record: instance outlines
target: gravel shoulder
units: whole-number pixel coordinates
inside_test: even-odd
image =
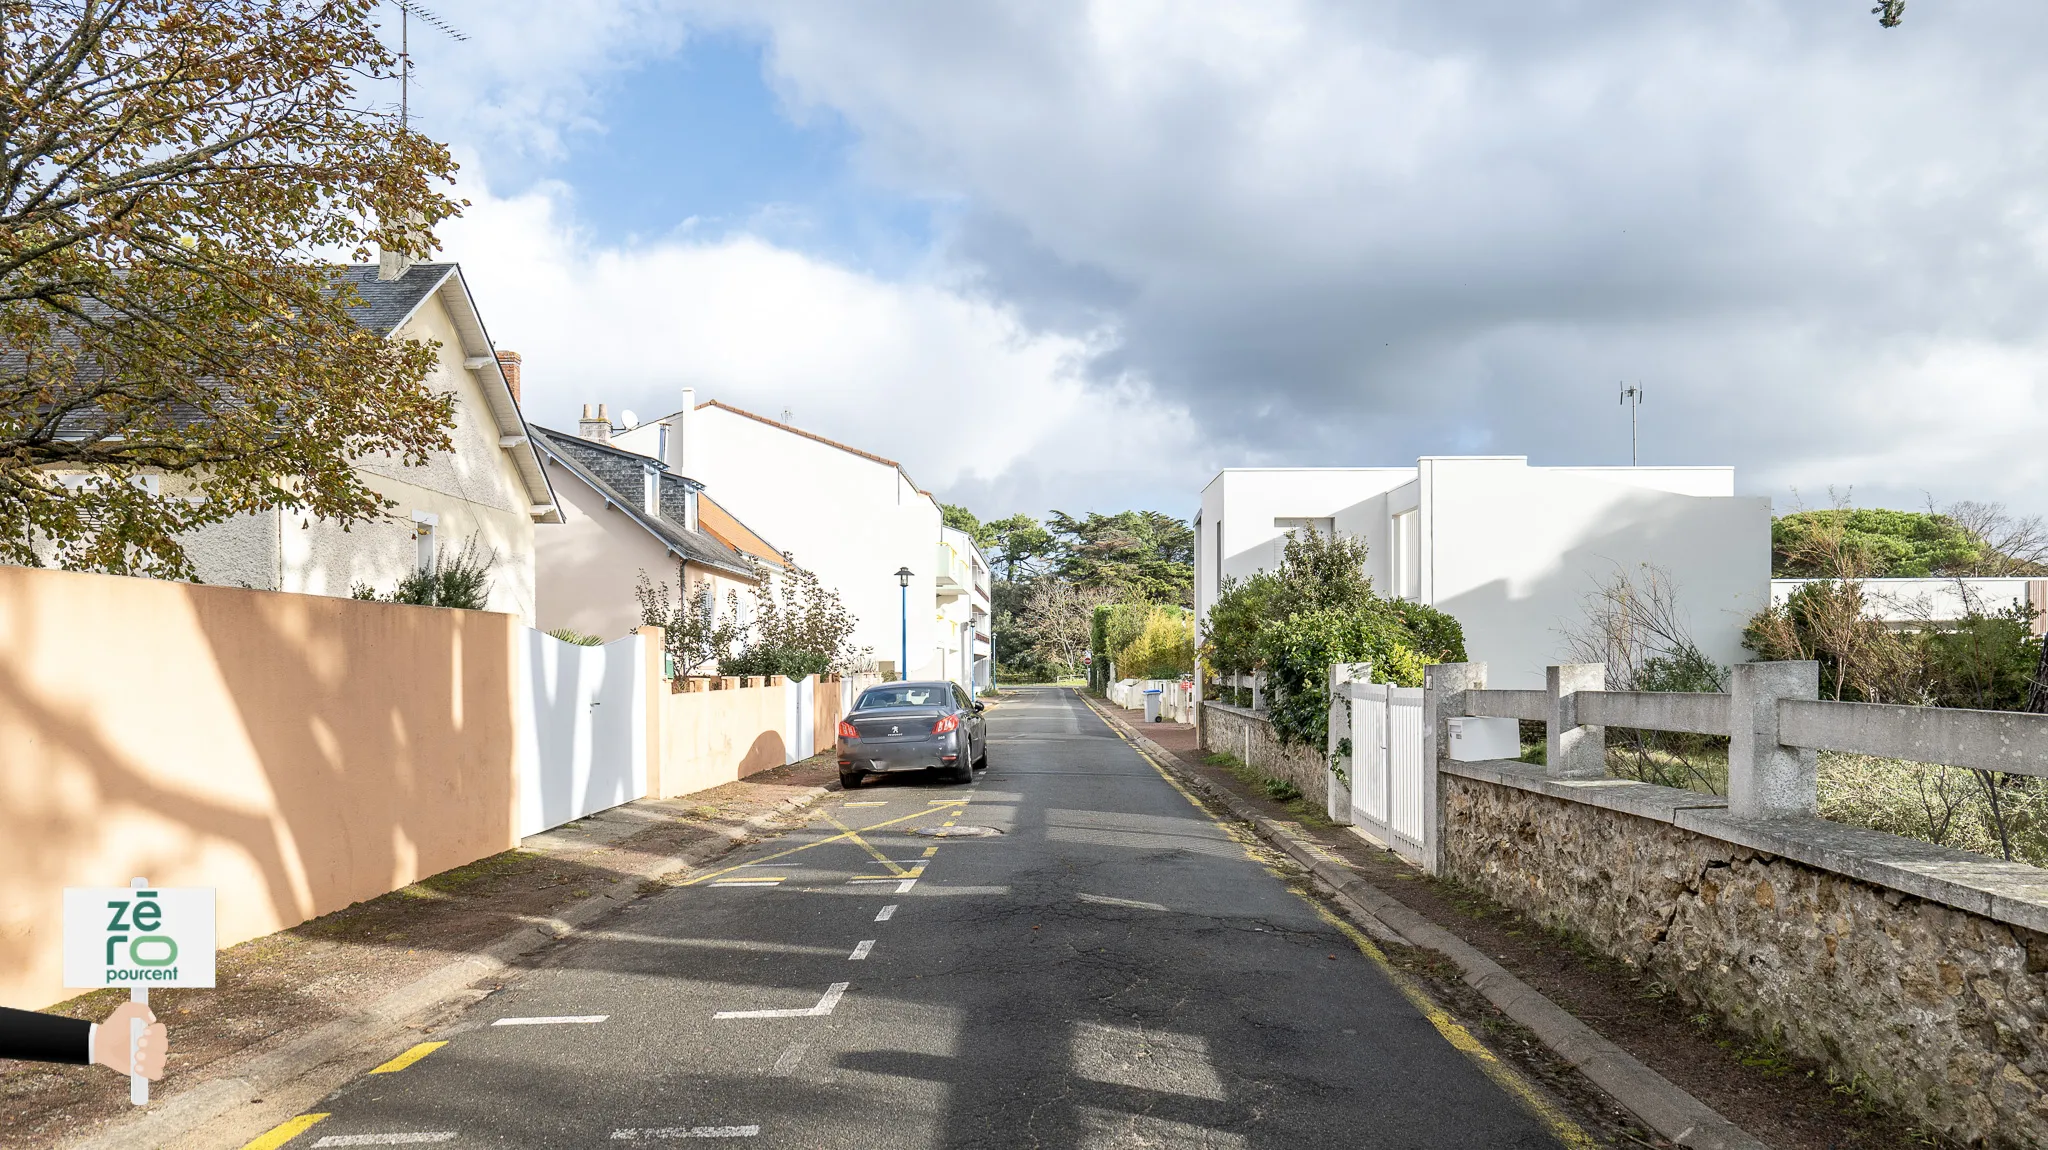
[[[152,1091],[153,1107],[237,1073],[241,1068],[323,1025],[354,1016],[388,994],[478,952],[522,929],[534,930],[537,948],[552,937],[552,915],[598,895],[627,902],[660,884],[637,877],[677,856],[703,857],[755,841],[763,829],[757,818],[772,815],[767,831],[802,823],[793,803],[815,798],[837,772],[828,753],[689,796],[630,804],[527,838],[520,847],[220,953],[216,990],[165,990],[152,995],[152,1006],[169,1027],[171,1050],[165,1078]],[[99,1068],[0,1062],[0,1147],[44,1147],[84,1138],[131,1114],[124,1082]],[[127,996],[125,990],[93,992],[47,1009],[97,1021]]]

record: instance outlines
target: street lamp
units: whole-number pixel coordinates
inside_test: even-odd
[[[898,681],[907,680],[908,651],[907,630],[907,589],[914,572],[904,565],[895,574],[899,582],[901,605],[901,661],[898,668]]]

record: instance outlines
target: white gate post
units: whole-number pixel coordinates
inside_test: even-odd
[[[1351,743],[1353,728],[1351,720],[1352,698],[1349,683],[1370,680],[1370,663],[1335,664],[1329,667],[1329,709],[1327,751],[1326,814],[1331,821],[1339,825],[1353,825],[1352,798],[1354,749]]]
[[[1436,664],[1425,667],[1424,724],[1424,855],[1423,864],[1428,874],[1440,876],[1443,872],[1443,840],[1442,766],[1450,757],[1449,719],[1466,713],[1465,692],[1486,687],[1487,664],[1481,662]]]
[[[1816,699],[1819,693],[1819,663],[1812,661],[1738,663],[1731,668],[1729,783],[1730,813],[1736,817],[1755,818],[1812,817],[1818,812],[1816,755],[1813,750],[1783,746],[1778,739],[1778,702],[1785,698]]]
[[[1546,726],[1546,773],[1550,778],[1563,779],[1603,778],[1606,774],[1604,727],[1580,726],[1577,716],[1576,694],[1606,690],[1606,664],[1551,665],[1546,672],[1546,685],[1549,698]]]

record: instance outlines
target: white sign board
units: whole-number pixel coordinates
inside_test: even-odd
[[[123,986],[133,989],[215,987],[215,888],[105,888],[64,888],[63,941],[64,986],[77,989]]]

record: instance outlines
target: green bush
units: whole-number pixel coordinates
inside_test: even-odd
[[[497,560],[496,551],[481,546],[478,536],[472,534],[453,556],[444,552],[436,556],[433,567],[426,571],[416,571],[402,578],[391,593],[380,594],[367,584],[356,584],[350,591],[354,599],[472,610],[487,610],[491,586],[491,573]]]
[[[1270,718],[1283,743],[1301,743],[1320,748],[1326,744],[1329,703],[1328,672],[1332,664],[1370,663],[1372,681],[1412,687],[1422,686],[1425,665],[1466,659],[1461,628],[1447,615],[1416,603],[1397,606],[1382,600],[1371,600],[1352,607],[1326,608],[1294,614],[1261,630],[1260,651],[1268,685]]]
[[[560,628],[546,632],[549,636],[564,642],[581,646],[601,646],[604,642],[599,636],[583,633],[567,628]]]
[[[1122,678],[1169,679],[1192,673],[1194,666],[1194,630],[1192,613],[1182,608],[1155,604],[1144,607],[1135,632],[1119,647],[1114,648],[1111,657],[1117,675]],[[1110,631],[1113,640],[1120,630],[1113,625]],[[1112,624],[1117,619],[1117,612],[1112,612]]]

